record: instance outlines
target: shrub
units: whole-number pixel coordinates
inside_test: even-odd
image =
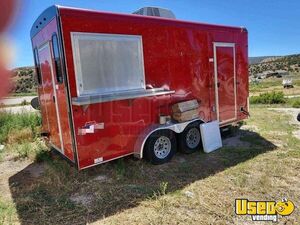
[[[39,114],[34,113],[30,113],[14,114],[1,112],[0,115],[0,144],[5,144],[5,152],[8,152],[12,155],[17,159],[24,158],[29,158],[38,162],[50,160],[49,148],[45,144],[43,140],[39,137],[39,133],[41,122],[41,118]],[[4,151],[0,151],[3,158]],[[0,159],[1,161],[1,154]]]
[[[276,92],[274,91],[270,93],[265,93],[261,94],[258,96],[251,96],[250,99],[250,103],[253,104],[281,104],[286,102],[286,98],[285,100],[283,92]]]
[[[27,142],[25,142],[25,143],[17,145],[13,145],[14,148],[18,155],[18,158],[25,158],[29,157],[31,153],[33,148],[32,149],[31,143]]]
[[[28,105],[28,102],[25,100],[24,99],[21,103],[22,106],[27,105]]]
[[[43,140],[39,138],[38,138],[33,141],[25,141],[21,143],[6,144],[8,145],[5,146],[5,151],[10,153],[11,156],[14,156],[15,159],[21,159],[28,158],[37,162],[48,161],[49,161],[51,157],[50,154],[50,149],[48,148]]]
[[[292,107],[295,108],[300,108],[300,100],[298,100],[300,99],[296,100],[292,103]]]
[[[28,142],[29,141],[33,141],[34,137],[34,135],[32,131],[32,129],[27,127],[28,128],[16,129],[11,129],[8,134],[7,140],[5,141],[9,144],[20,143]]]

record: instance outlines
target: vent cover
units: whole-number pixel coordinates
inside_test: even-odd
[[[132,13],[134,14],[150,16],[154,16],[167,18],[171,18],[175,19],[176,18],[173,12],[170,10],[157,7],[144,7]]]

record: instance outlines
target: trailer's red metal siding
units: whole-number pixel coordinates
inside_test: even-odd
[[[163,87],[175,90],[175,94],[160,96],[93,104],[86,108],[78,106],[72,106],[72,110],[75,130],[79,163],[79,168],[84,168],[94,164],[94,159],[101,158],[105,161],[121,156],[132,153],[136,139],[142,130],[150,124],[157,123],[159,114],[170,114],[170,106],[176,102],[196,98],[200,103],[200,117],[204,120],[216,120],[216,114],[212,109],[215,102],[214,75],[214,64],[208,60],[214,57],[213,48],[213,42],[224,42],[235,43],[237,82],[237,107],[247,107],[248,85],[247,33],[245,29],[201,24],[172,20],[130,15],[115,14],[65,8],[59,8],[60,14],[62,31],[71,97],[77,97],[75,76],[70,32],[80,32],[122,34],[142,35],[143,41],[145,75],[146,79],[146,85],[150,84],[154,87]],[[78,135],[78,131],[89,121],[103,122],[105,126],[104,130],[99,130],[92,134]],[[238,111],[236,121],[244,119],[246,115]]]

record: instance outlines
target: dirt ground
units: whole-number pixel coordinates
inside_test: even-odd
[[[12,158],[8,157],[7,157],[1,162],[0,163],[0,185],[1,197],[6,200],[12,200],[9,183],[9,178],[20,172],[25,170],[28,177],[24,177],[24,179],[30,179],[39,177],[43,172],[44,170],[44,164],[36,164],[35,163],[33,167],[28,167],[32,162],[29,160],[17,160],[17,161]]]

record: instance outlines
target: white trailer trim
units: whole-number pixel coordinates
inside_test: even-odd
[[[236,81],[236,58],[235,43],[215,42],[213,42],[213,46],[214,62],[214,72],[215,98],[216,108],[217,120],[221,122],[220,123],[220,125],[237,120],[237,100]],[[217,63],[217,47],[228,47],[233,48],[233,54],[234,74],[234,94],[235,110],[234,117],[230,119],[224,121],[220,121],[219,119],[219,112],[220,114],[219,107],[219,101],[218,84]]]
[[[86,169],[91,167],[105,163],[113,160],[125,157],[133,154],[134,153],[129,153],[124,155],[123,155],[113,158],[112,158],[108,160],[106,160],[96,163],[93,164],[85,167],[79,168],[81,167],[78,167],[80,171],[81,170]]]

